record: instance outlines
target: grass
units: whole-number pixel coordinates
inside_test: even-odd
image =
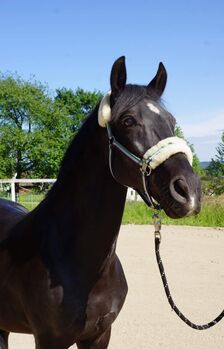
[[[32,210],[44,199],[45,195],[43,194],[31,194],[27,193],[29,194],[20,194],[18,198],[17,202],[24,206],[30,211]]]
[[[194,226],[217,227],[224,227],[224,195],[216,197],[206,197],[204,198],[201,212],[197,216],[193,216],[179,219],[172,219],[167,216],[163,211],[161,214],[163,224],[172,225],[187,225]],[[126,204],[123,217],[122,224],[152,224],[152,210],[147,207],[143,202],[132,202],[128,201]]]
[[[33,210],[44,198],[45,196],[46,195],[41,193],[41,194],[29,192],[27,193],[21,193],[17,198],[17,202],[24,206],[25,207],[30,211]],[[10,200],[11,200],[11,198],[10,194],[4,192],[0,192],[0,198],[4,198]]]

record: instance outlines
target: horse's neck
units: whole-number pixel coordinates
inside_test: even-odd
[[[108,142],[105,130],[98,127],[96,120],[94,116],[88,119],[74,140],[67,152],[63,161],[57,182],[49,194],[42,208],[43,214],[47,209],[48,217],[58,223],[54,224],[57,234],[61,234],[66,238],[71,239],[71,244],[74,244],[75,254],[79,259],[87,258],[96,264],[94,259],[97,258],[99,263],[103,262],[108,254],[113,249],[119,230],[125,201],[126,189],[116,182],[111,175],[108,162]]]
[[[55,198],[58,202],[55,207],[60,207],[60,210],[65,210],[66,205],[71,211],[86,212],[88,217],[98,222],[100,217],[104,215],[112,217],[113,212],[122,215],[123,211],[115,209],[119,206],[119,202],[123,203],[126,192],[126,189],[115,181],[111,174],[109,166],[109,148],[107,135],[105,130],[98,126],[97,122],[96,115],[92,115],[85,123],[71,144],[64,157],[56,184],[49,195],[49,199],[55,205]],[[82,216],[82,219],[85,223],[87,217]],[[113,216],[112,221],[116,218]]]

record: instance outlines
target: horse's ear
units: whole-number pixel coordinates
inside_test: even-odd
[[[166,86],[167,78],[167,73],[165,68],[162,62],[160,62],[156,75],[152,80],[147,87],[154,90],[159,97],[162,95]]]
[[[126,72],[125,57],[123,56],[119,57],[114,63],[112,67],[110,79],[111,89],[111,97],[115,99],[124,88],[126,83],[126,79],[127,77]]]

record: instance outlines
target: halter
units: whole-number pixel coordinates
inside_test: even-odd
[[[106,127],[109,141],[109,165],[111,173],[114,179],[119,182],[114,174],[112,166],[112,151],[113,147],[117,148],[120,152],[137,164],[139,166],[141,174],[144,193],[138,191],[139,195],[143,198],[147,205],[152,206],[156,209],[158,209],[161,207],[155,201],[149,193],[147,189],[146,181],[146,177],[150,176],[151,172],[155,169],[166,160],[173,155],[177,153],[181,153],[185,154],[191,166],[193,157],[191,150],[184,139],[177,137],[169,137],[160,141],[155,145],[147,150],[144,154],[142,158],[138,157],[116,140],[112,132],[110,124],[111,118],[110,95],[109,91],[102,99],[99,107],[98,116],[98,122],[101,127]]]

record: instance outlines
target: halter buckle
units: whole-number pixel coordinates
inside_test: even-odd
[[[161,239],[161,232],[159,231],[155,231],[154,234],[155,239],[158,239],[160,243]]]
[[[150,176],[150,175],[152,171],[152,167],[151,169],[150,162],[152,160],[145,160],[143,159],[142,165],[140,169],[140,170],[144,175],[149,176]]]
[[[155,230],[154,235],[156,239],[160,239],[158,240],[161,241],[161,227],[162,223],[161,218],[159,214],[160,213],[153,213],[153,216],[152,217]]]

